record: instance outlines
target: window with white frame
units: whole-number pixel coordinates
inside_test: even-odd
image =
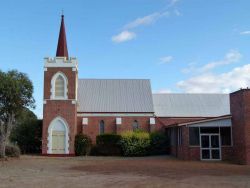
[[[52,94],[51,97],[53,99],[67,99],[67,80],[66,76],[62,73],[59,72],[55,74],[52,79],[51,84],[52,88],[51,89]]]
[[[64,97],[65,89],[65,85],[63,77],[60,75],[56,78],[55,85],[55,97]]]

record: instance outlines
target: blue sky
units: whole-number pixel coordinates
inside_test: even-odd
[[[36,106],[35,113],[42,118],[43,82],[43,58],[55,56],[57,42],[60,23],[61,10],[64,9],[69,55],[79,58],[79,78],[150,78],[153,92],[168,92],[227,93],[250,85],[250,66],[249,62],[250,54],[250,0],[213,0],[209,1],[193,0],[126,0],[122,1],[112,0],[99,1],[95,0],[53,0],[49,1],[41,0],[26,0],[18,1],[10,0],[1,3],[0,10],[0,50],[1,54],[0,69],[5,71],[15,69],[27,73],[34,85],[34,96],[36,100]]]

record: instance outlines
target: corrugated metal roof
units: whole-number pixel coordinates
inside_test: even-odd
[[[153,94],[153,98],[154,108],[156,116],[161,117],[213,117],[226,115],[230,114],[229,94],[174,94],[170,93],[168,94]]]
[[[150,80],[144,79],[79,79],[78,84],[78,112],[154,112],[151,90]]]

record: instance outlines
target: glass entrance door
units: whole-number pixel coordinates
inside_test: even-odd
[[[220,135],[218,134],[201,134],[200,138],[201,142],[200,141],[200,146],[201,154],[200,152],[201,158],[201,160],[220,160],[221,158],[221,152],[220,139]]]

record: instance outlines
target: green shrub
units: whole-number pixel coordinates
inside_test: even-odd
[[[150,134],[150,140],[151,144],[150,149],[150,154],[153,155],[158,155],[167,154],[168,141],[167,136],[163,133],[157,132],[153,132],[151,133]]]
[[[8,144],[7,146],[6,144],[5,153],[7,157],[19,157],[21,152],[20,151],[19,147],[16,145]]]
[[[93,148],[92,154],[94,155],[111,156],[117,156],[121,155],[121,148],[119,144],[121,139],[121,136],[116,134],[112,134],[108,133],[110,134],[102,134],[97,136],[96,139],[96,144],[95,148]]]
[[[150,147],[150,138],[149,133],[145,132],[138,130],[140,131],[131,132],[133,131],[126,132],[121,135],[121,140],[120,142],[124,157],[125,156],[143,156],[148,155],[148,151]]]
[[[92,142],[89,136],[82,134],[78,134],[77,136],[76,134],[75,141],[75,154],[79,156],[88,155],[89,155],[91,150]]]

